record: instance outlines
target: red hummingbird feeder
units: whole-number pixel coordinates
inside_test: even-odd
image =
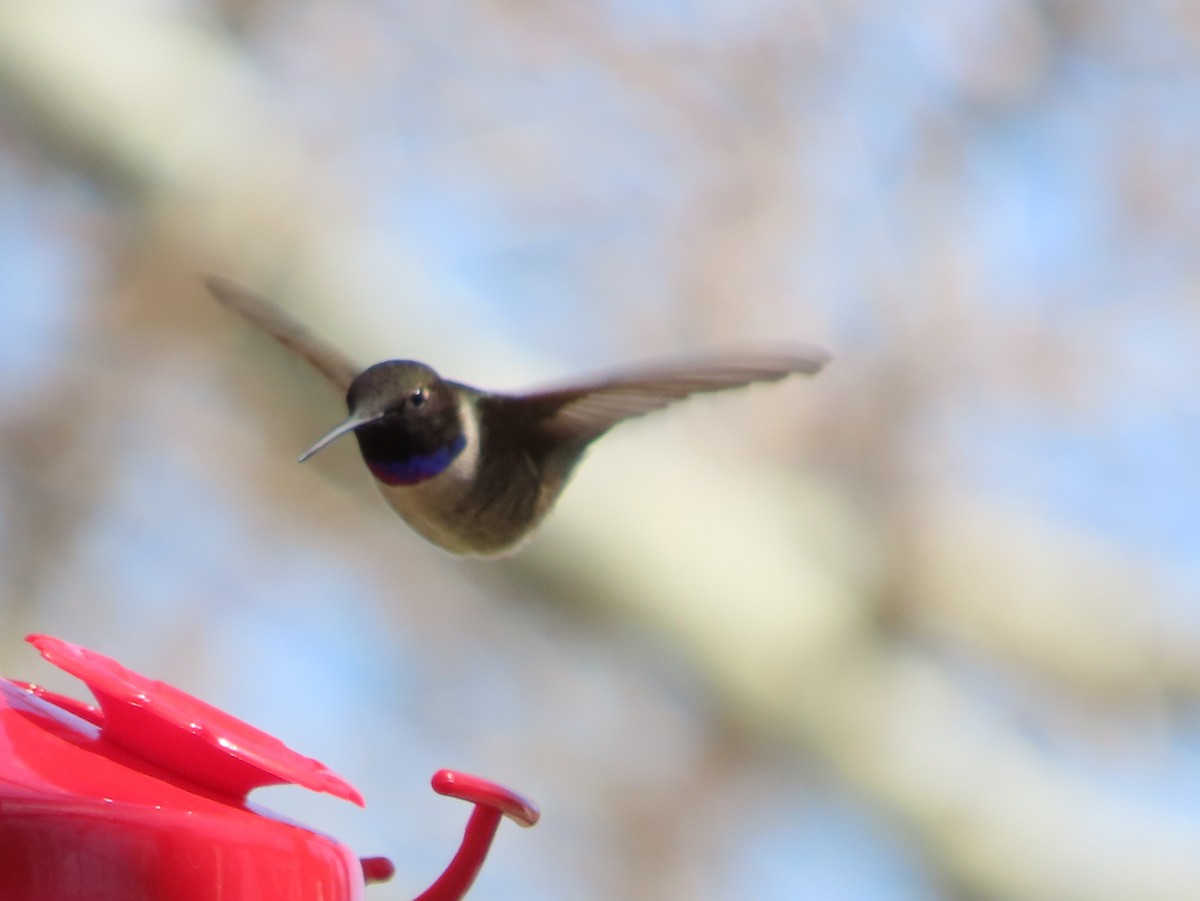
[[[350,901],[364,898],[364,885],[391,879],[395,869],[386,857],[359,858],[336,840],[279,817],[247,801],[249,791],[266,785],[295,784],[363,805],[362,796],[335,772],[287,747],[283,742],[173,687],[132,672],[110,658],[56,638],[35,635],[28,638],[46,660],[82,680],[95,696],[96,707],[33,685],[0,678],[0,901],[129,901],[136,898],[187,901]],[[454,901],[463,897],[477,876],[503,815],[529,827],[540,817],[537,808],[517,794],[473,776],[443,769],[433,776],[434,791],[474,803],[461,846],[444,873],[416,901]]]

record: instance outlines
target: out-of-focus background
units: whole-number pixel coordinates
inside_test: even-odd
[[[453,765],[527,792],[545,813],[532,832],[504,826],[473,897],[548,899],[1002,899],[1112,901],[1200,898],[1200,532],[1196,385],[1200,383],[1200,12],[1190,4],[1003,0],[924,2],[359,2],[10,0],[0,11],[0,669],[70,690],[20,640],[35,629],[78,641],[228,709],[337,769],[366,794],[367,810],[290,788],[262,791],[261,802],[398,863],[397,879],[368,891],[378,901],[415,896],[448,859],[468,810],[428,791],[429,773]],[[294,457],[344,414],[340,399],[316,376],[214,304],[198,285],[206,270],[236,277],[268,293],[362,361],[412,356],[470,384],[514,390],[629,361],[758,342],[818,341],[838,358],[822,376],[701,400],[619,429],[595,447],[546,526],[519,556],[488,563],[458,561],[422,542],[382,505],[347,440],[302,467]]]

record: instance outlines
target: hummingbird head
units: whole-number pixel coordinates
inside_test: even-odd
[[[353,380],[347,392],[348,418],[323,437],[299,458],[304,461],[344,434],[354,431],[365,461],[376,477],[391,484],[411,484],[431,477],[445,468],[462,449],[464,441],[457,391],[429,366],[413,361],[387,361],[369,367]]]

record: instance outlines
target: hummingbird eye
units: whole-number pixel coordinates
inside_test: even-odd
[[[426,389],[422,388],[416,390],[411,394],[409,399],[410,403],[413,407],[419,407],[423,405],[427,399],[427,393]]]

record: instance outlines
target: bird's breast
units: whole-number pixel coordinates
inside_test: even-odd
[[[472,401],[464,396],[460,401],[460,414],[463,430],[454,452],[448,447],[449,463],[444,458],[408,468],[400,467],[381,472],[376,465],[368,465],[385,500],[412,528],[428,540],[454,553],[467,554],[476,552],[469,534],[467,501],[471,494],[477,476],[480,447],[479,423]],[[412,478],[424,466],[435,471],[434,475]]]

